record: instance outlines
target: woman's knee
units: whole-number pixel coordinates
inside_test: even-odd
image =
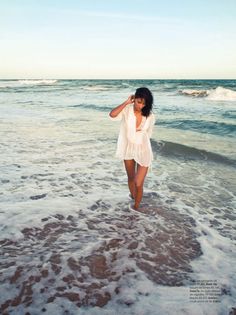
[[[138,180],[140,179],[135,178],[135,184],[136,188],[142,188],[143,186],[144,181],[142,180]]]

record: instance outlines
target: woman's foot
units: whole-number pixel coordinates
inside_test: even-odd
[[[131,205],[131,203],[128,207],[130,211],[131,210],[134,211],[139,214],[142,215],[146,216],[147,214],[144,209],[140,208],[136,208],[135,205]]]
[[[135,205],[129,205],[129,209],[134,211],[138,211],[138,209],[139,208],[135,207]]]

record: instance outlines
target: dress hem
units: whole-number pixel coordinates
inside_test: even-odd
[[[134,158],[126,158],[119,156],[116,155],[114,156],[120,160],[124,160],[122,161],[127,160],[133,160],[141,166],[143,167],[147,167],[151,168],[152,164],[152,162],[148,165],[143,165],[142,163],[138,162],[136,158],[132,157]]]

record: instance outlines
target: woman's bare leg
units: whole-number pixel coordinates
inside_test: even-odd
[[[128,178],[128,184],[132,199],[133,197],[134,199],[136,194],[135,187],[135,172],[136,162],[133,160],[124,160],[124,162]]]
[[[148,167],[145,167],[138,164],[136,176],[135,174],[135,190],[136,192],[135,197],[135,201],[134,208],[137,210],[139,206],[142,199],[143,193],[143,186],[146,175],[148,171]]]

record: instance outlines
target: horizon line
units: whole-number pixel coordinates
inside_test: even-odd
[[[1,81],[12,80],[12,81],[15,80],[203,80],[236,80],[236,78],[54,78],[52,77],[48,78],[39,77],[35,78],[0,78]]]

